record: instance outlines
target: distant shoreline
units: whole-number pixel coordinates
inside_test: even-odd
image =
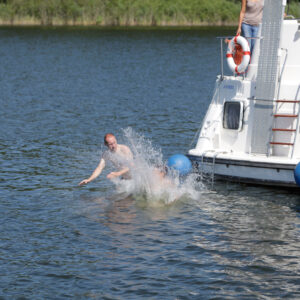
[[[233,0],[207,0],[201,1],[175,0],[170,1],[144,0],[135,0],[131,3],[135,5],[130,5],[128,0],[109,1],[103,0],[87,0],[61,1],[57,0],[49,1],[37,1],[19,0],[0,4],[0,25],[9,26],[102,26],[100,27],[123,26],[129,27],[136,26],[149,26],[154,27],[177,26],[225,26],[237,23],[240,10],[240,5]]]
[[[85,21],[81,22],[77,21],[69,21],[65,22],[60,20],[47,23],[44,23],[39,20],[25,19],[20,19],[12,21],[5,21],[0,19],[0,27],[88,27],[111,28],[165,28],[186,28],[209,27],[220,27],[224,26],[229,27],[237,26],[237,22],[190,22],[177,22],[163,21],[159,24],[143,23],[133,23],[135,22],[127,23],[122,23],[118,24],[110,23],[104,24],[91,21]]]
[[[114,27],[123,28],[137,27],[152,28],[180,27],[183,28],[229,26],[237,26],[240,12],[240,1],[234,0],[207,0],[199,1],[177,0],[168,1],[146,0],[135,0],[133,5],[129,5],[129,1],[125,0],[112,1],[100,0],[86,0],[62,1],[58,0],[48,1],[37,1],[19,0],[17,1],[0,1],[0,27],[5,26],[45,26],[49,27],[70,26],[96,26],[100,28]],[[297,18],[300,18],[300,3],[296,0],[291,0],[287,14],[293,15]]]

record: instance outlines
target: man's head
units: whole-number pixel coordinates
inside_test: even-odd
[[[104,138],[104,144],[108,147],[111,152],[115,152],[117,149],[117,141],[115,136],[111,133],[107,133]]]

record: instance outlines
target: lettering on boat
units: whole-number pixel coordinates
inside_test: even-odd
[[[232,85],[224,85],[223,87],[224,89],[228,89],[233,90],[234,88],[234,86]]]

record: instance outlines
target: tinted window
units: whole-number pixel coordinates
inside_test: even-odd
[[[239,102],[225,102],[224,107],[223,126],[225,129],[229,129],[238,130],[240,126],[240,121],[241,103]]]

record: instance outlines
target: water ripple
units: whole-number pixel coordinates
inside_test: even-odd
[[[93,299],[234,299],[299,299],[300,201],[298,193],[285,190],[221,183],[210,184],[201,182],[193,187],[195,193],[170,202],[150,203],[149,198],[118,194],[113,184],[105,179],[108,170],[89,186],[78,188],[78,182],[90,174],[99,161],[103,148],[103,132],[116,132],[120,142],[127,143],[122,129],[130,127],[150,141],[155,149],[160,151],[164,158],[172,154],[185,152],[205,114],[218,70],[218,42],[215,36],[232,34],[232,29],[203,30],[107,30],[75,28],[46,29],[30,28],[0,28],[1,60],[0,76],[1,82],[0,181],[0,198],[1,222],[0,255],[1,267],[0,298],[7,299]]]

